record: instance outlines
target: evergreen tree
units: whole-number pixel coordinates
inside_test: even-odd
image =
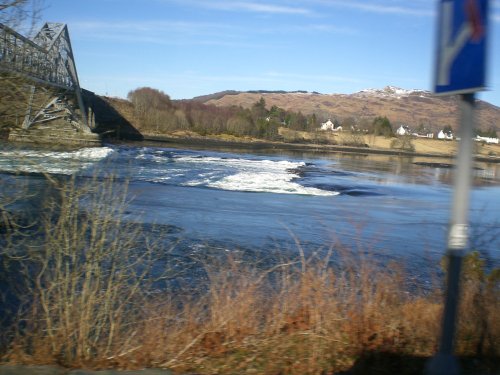
[[[252,116],[254,120],[255,121],[259,119],[265,118],[269,115],[266,109],[266,104],[265,100],[262,96],[259,101],[253,104],[251,111],[252,112]]]
[[[384,116],[384,117],[379,116],[374,119],[372,127],[373,129],[373,134],[376,135],[381,135],[387,137],[393,137],[394,135],[393,131],[392,126],[388,118]]]

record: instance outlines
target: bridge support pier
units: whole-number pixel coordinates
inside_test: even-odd
[[[28,101],[28,106],[26,112],[26,113],[22,126],[23,129],[27,129],[29,128],[31,115],[33,103],[36,87],[32,84],[30,87],[30,93]]]
[[[35,143],[75,145],[79,144],[84,145],[101,145],[101,137],[97,134],[91,132],[89,127],[81,123],[81,118],[79,106],[74,102],[78,100],[71,92],[56,90],[49,90],[44,94],[45,99],[41,107],[34,108],[35,86],[32,86],[28,101],[28,105],[22,127],[11,129],[8,139],[11,141]],[[89,117],[91,118],[92,112],[89,108]]]

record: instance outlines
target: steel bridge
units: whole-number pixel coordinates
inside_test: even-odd
[[[7,74],[15,74],[29,82],[28,88],[31,92],[28,96],[27,108],[21,128],[27,130],[38,124],[48,123],[57,119],[67,122],[80,133],[91,134],[91,127],[88,120],[88,114],[84,104],[67,25],[62,23],[54,23],[46,22],[33,38],[27,38],[5,25],[0,24],[0,72]],[[33,111],[32,104],[34,93],[41,88],[49,88],[52,95],[45,105]],[[74,99],[75,105],[71,104],[68,100],[69,96]]]

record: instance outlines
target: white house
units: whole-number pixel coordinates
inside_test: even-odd
[[[499,144],[499,139],[497,138],[488,137],[476,136],[475,141],[482,142],[484,142],[488,144]]]
[[[410,133],[408,126],[401,125],[396,131],[396,134],[400,136],[409,135]]]
[[[432,133],[428,133],[422,134],[418,133],[414,132],[416,133],[412,133],[412,137],[413,136],[417,138],[427,138],[431,139],[434,138],[434,134]]]
[[[342,127],[340,126],[339,125],[336,129],[334,123],[330,120],[332,119],[328,119],[326,122],[321,124],[321,130],[330,130],[335,132],[340,131],[342,131]]]
[[[440,139],[453,140],[453,134],[450,132],[446,133],[442,130],[438,133],[437,138]]]

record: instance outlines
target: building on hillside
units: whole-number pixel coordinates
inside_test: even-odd
[[[499,144],[499,138],[488,137],[476,136],[476,138],[474,140],[478,142],[483,142],[489,144]]]
[[[325,131],[328,130],[336,132],[341,131],[342,131],[342,127],[340,126],[335,127],[335,124],[330,120],[332,119],[328,119],[325,123],[322,123],[320,129]]]
[[[402,136],[411,134],[411,132],[408,126],[404,125],[402,125],[396,130],[396,134],[399,136]]]
[[[453,134],[452,132],[446,132],[446,133],[442,130],[438,133],[437,138],[439,139],[452,140],[454,139]]]
[[[413,136],[417,138],[427,138],[432,139],[434,138],[434,134],[429,132],[420,133],[414,132],[416,133],[412,133],[412,137]]]

